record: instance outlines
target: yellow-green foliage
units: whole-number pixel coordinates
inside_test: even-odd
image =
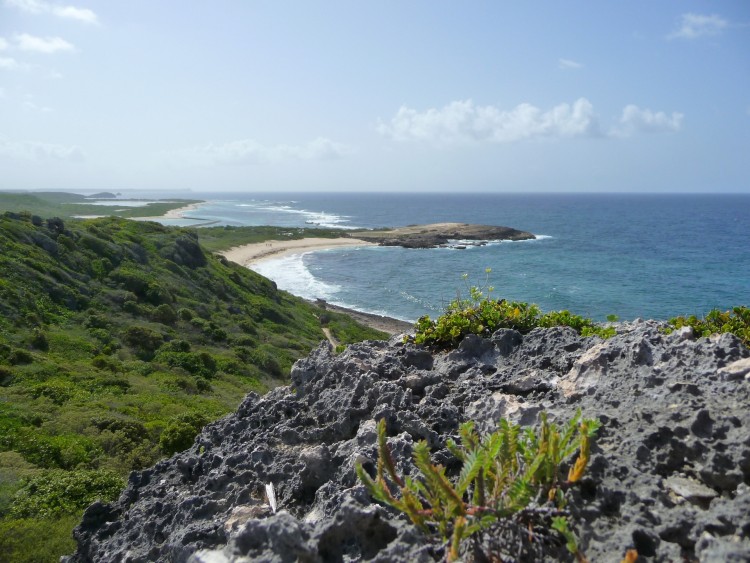
[[[372,479],[359,464],[355,470],[373,498],[406,514],[426,534],[437,534],[448,544],[448,560],[459,558],[462,542],[485,530],[501,528],[513,516],[524,513],[530,541],[533,536],[544,537],[554,530],[563,535],[569,550],[577,553],[575,538],[569,529],[565,511],[565,490],[581,478],[589,459],[591,441],[600,424],[595,419],[582,419],[580,411],[567,424],[560,426],[550,422],[545,414],[541,414],[541,426],[536,430],[524,429],[503,419],[495,432],[481,436],[471,421],[460,426],[460,445],[449,440],[447,447],[462,465],[458,475],[449,477],[444,466],[432,464],[428,444],[424,440],[415,445],[413,455],[420,476],[415,478],[398,476],[387,441],[385,419],[378,422],[378,445],[379,453],[376,476]],[[502,560],[506,553],[484,553],[491,560]],[[577,456],[566,475],[563,466],[577,451]],[[532,503],[540,510],[530,510]],[[502,543],[496,549],[502,550]]]
[[[739,306],[724,312],[717,309],[712,310],[702,319],[692,316],[687,317],[681,316],[670,319],[671,328],[667,332],[687,326],[692,327],[695,333],[699,336],[708,336],[718,333],[730,333],[734,334],[740,338],[746,346],[750,346],[750,308],[743,306]]]

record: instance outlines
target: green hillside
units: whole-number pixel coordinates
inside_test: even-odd
[[[126,206],[127,199],[120,198],[122,205],[94,205],[85,195],[63,192],[0,192],[0,211],[20,212],[31,209],[35,214],[45,217],[56,216],[66,218],[77,216],[108,215],[129,218],[146,216],[151,217],[161,216],[169,210],[200,202],[200,200],[176,199],[154,201],[145,206],[131,207]],[[116,194],[102,193],[109,196],[102,199],[109,199]]]
[[[325,338],[320,326],[321,309],[275,288],[272,282],[203,249],[196,231],[114,218],[87,220],[44,219],[26,212],[0,214],[0,561],[54,561],[74,548],[70,533],[85,506],[95,499],[116,497],[129,471],[150,466],[160,458],[190,446],[201,426],[235,408],[245,394],[285,382],[291,364]],[[327,311],[324,319],[341,343],[385,336],[355,324],[350,318]]]

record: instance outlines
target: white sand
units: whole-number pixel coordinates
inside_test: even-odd
[[[264,260],[303,253],[316,250],[322,250],[345,247],[356,247],[369,246],[375,244],[364,240],[349,238],[306,238],[293,240],[270,240],[265,242],[242,245],[219,253],[229,260],[246,267]]]
[[[184,213],[197,209],[201,206],[209,202],[200,202],[169,210],[164,215],[160,216],[135,217],[131,219],[142,221],[150,221],[162,219],[185,219]]]

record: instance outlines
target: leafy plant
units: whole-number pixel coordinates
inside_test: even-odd
[[[433,320],[428,316],[421,317],[416,323],[414,341],[418,344],[431,345],[446,348],[454,348],[468,333],[487,337],[497,330],[503,328],[513,329],[525,334],[538,327],[569,326],[584,336],[596,336],[607,338],[615,334],[614,327],[604,327],[587,318],[575,315],[566,310],[543,313],[537,305],[521,302],[491,299],[490,295],[494,290],[486,280],[482,287],[473,286],[469,287],[469,298],[458,297],[447,306],[444,314]],[[487,269],[485,274],[489,275],[491,270]]]
[[[600,425],[596,419],[582,419],[580,410],[566,425],[559,427],[542,414],[539,430],[524,429],[503,419],[495,432],[480,436],[471,420],[459,428],[460,444],[448,440],[447,448],[463,466],[454,479],[448,478],[446,467],[432,464],[428,443],[423,440],[414,446],[414,464],[419,473],[416,478],[398,476],[392,454],[387,444],[385,418],[378,422],[378,458],[376,475],[372,478],[359,463],[356,468],[357,474],[373,498],[406,514],[415,525],[428,535],[437,534],[448,545],[448,561],[459,559],[465,540],[471,539],[474,551],[494,560],[492,556],[505,557],[518,542],[539,542],[562,536],[569,551],[581,559],[565,510],[565,490],[580,480],[589,461],[591,441]],[[562,466],[577,450],[578,455],[565,476]],[[486,542],[490,534],[493,541]]]
[[[708,336],[718,333],[732,333],[741,339],[746,346],[750,346],[750,308],[742,305],[723,312],[717,309],[711,310],[702,320],[693,315],[688,317],[681,316],[670,319],[669,323],[671,326],[667,329],[667,333],[687,326],[691,327],[698,336]]]

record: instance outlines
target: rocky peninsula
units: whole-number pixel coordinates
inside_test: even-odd
[[[448,246],[459,248],[471,245],[481,245],[491,241],[500,241],[507,240],[514,241],[536,239],[534,234],[508,227],[448,222],[422,225],[414,225],[384,230],[358,231],[350,236],[358,239],[378,244],[382,246],[401,246],[407,248],[434,248]]]
[[[435,460],[448,465],[449,476],[458,469],[448,463],[447,438],[455,438],[459,423],[473,419],[481,429],[492,430],[501,417],[523,425],[534,425],[543,410],[554,420],[567,420],[579,409],[602,424],[591,452],[591,461],[581,484],[569,490],[568,507],[581,550],[592,561],[620,562],[630,548],[638,551],[640,561],[748,561],[750,555],[750,351],[731,333],[698,339],[688,327],[667,335],[661,322],[641,320],[618,324],[613,338],[582,337],[569,328],[536,329],[525,335],[503,328],[486,340],[470,334],[454,351],[437,352],[406,342],[401,338],[355,344],[336,356],[326,343],[292,367],[292,385],[276,389],[263,396],[249,394],[235,413],[205,427],[190,449],[134,474],[117,502],[90,505],[75,532],[78,550],[67,562],[162,561],[209,563],[264,561],[432,561],[445,559],[444,546],[424,535],[402,515],[373,501],[355,475],[355,463],[371,468],[377,457],[376,421],[386,418],[391,449],[399,472],[410,473],[413,447],[418,440],[428,440]],[[563,548],[509,557],[508,561],[573,560]],[[263,494],[268,483],[275,485],[278,509],[273,512]]]

